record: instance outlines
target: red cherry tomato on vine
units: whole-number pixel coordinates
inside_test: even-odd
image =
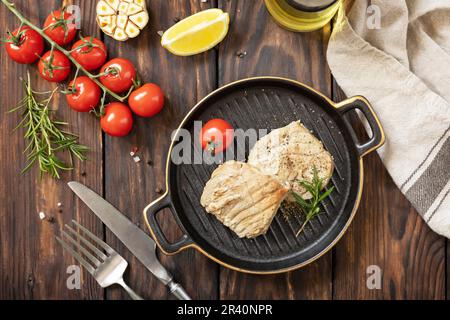
[[[60,10],[56,10],[49,14],[44,23],[44,33],[48,36],[59,45],[63,46],[71,42],[74,38],[76,34],[77,28],[75,23],[75,19],[73,15],[67,12],[65,12],[62,14]]]
[[[5,48],[10,58],[16,62],[22,64],[30,64],[38,60],[42,54],[44,49],[44,41],[42,37],[39,33],[32,29],[27,26],[22,27],[17,29],[10,33],[5,42]]]
[[[229,123],[222,119],[212,119],[206,123],[203,127],[200,132],[200,138],[202,149],[205,149],[209,152],[214,155],[227,149],[232,142],[234,137],[233,128]]]
[[[88,71],[98,70],[105,62],[107,58],[107,50],[103,42],[96,38],[89,37],[85,37],[77,42],[72,46],[72,57]]]
[[[44,79],[51,82],[61,82],[65,80],[69,75],[71,70],[71,66],[70,61],[63,53],[55,49],[53,52],[49,51],[39,60],[38,66],[39,72]]]
[[[159,86],[150,82],[149,84],[146,84],[132,92],[129,98],[128,102],[133,112],[138,115],[142,117],[150,117],[154,116],[159,113],[162,109],[164,105],[164,96],[163,92]]]
[[[129,90],[133,84],[136,77],[136,72],[133,64],[129,60],[122,58],[114,58],[108,62],[101,68],[100,73],[103,74],[100,78],[101,83],[106,87],[112,91],[116,93],[123,93]]]
[[[69,85],[69,90],[73,90],[73,92],[66,95],[66,98],[69,106],[74,110],[80,112],[88,112],[95,108],[99,103],[101,96],[101,90],[99,86],[93,81],[89,78],[85,76],[80,76],[75,81],[71,81]]]
[[[102,130],[110,136],[121,137],[128,135],[132,128],[133,124],[133,119],[132,114],[128,106],[122,103],[118,102],[114,102],[105,106],[105,112],[100,121],[101,126]]]

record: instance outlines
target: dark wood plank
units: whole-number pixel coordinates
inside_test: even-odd
[[[214,50],[207,53],[189,57],[176,57],[161,47],[157,31],[164,30],[173,25],[177,18],[182,18],[212,6],[212,2],[204,3],[197,1],[159,1],[147,2],[150,15],[150,22],[144,32],[136,39],[123,43],[119,43],[109,38],[105,39],[112,56],[121,56],[133,60],[144,81],[158,83],[165,91],[167,100],[164,111],[153,119],[136,119],[135,128],[130,136],[122,139],[106,137],[106,156],[105,160],[106,198],[124,212],[135,222],[145,228],[142,211],[148,203],[160,196],[159,189],[163,191],[165,187],[165,162],[172,131],[177,128],[186,113],[196,102],[214,89],[216,82],[216,54]],[[161,261],[172,273],[194,299],[217,299],[217,265],[193,250],[189,250],[172,257],[161,256]],[[164,286],[148,271],[108,232],[107,237],[108,241],[123,254],[130,263],[130,272],[128,278],[130,285],[146,298],[155,299],[169,299]],[[167,212],[163,212],[162,223],[169,237],[173,239],[178,235],[178,229]],[[135,164],[129,154],[133,147],[138,147],[142,162]],[[113,299],[129,297],[120,290],[111,289],[107,297]],[[154,163],[151,167],[146,162],[150,160]]]
[[[326,65],[325,56],[325,49],[329,34],[329,27],[316,32],[302,34],[289,32],[279,27],[274,23],[266,9],[263,1],[253,1],[251,5],[246,1],[219,1],[219,7],[230,14],[231,20],[229,35],[220,46],[219,55],[219,86],[246,77],[266,75],[287,77],[301,81],[317,89],[330,96],[331,92],[330,73]],[[263,276],[249,275],[221,268],[220,277],[220,298],[225,299],[331,299],[332,265],[332,255],[328,253],[315,262],[300,270],[278,275]],[[236,55],[237,52],[246,52],[247,56],[240,58]]]
[[[55,87],[38,77],[36,66],[24,66],[13,63],[2,48],[0,57],[0,66],[3,71],[1,77],[2,109],[0,131],[3,138],[0,143],[0,151],[2,155],[0,191],[0,299],[102,299],[103,291],[87,273],[83,271],[82,290],[68,290],[66,286],[66,267],[76,264],[73,258],[63,252],[62,247],[55,242],[54,237],[62,226],[74,217],[98,234],[102,236],[102,226],[84,206],[80,206],[66,186],[67,181],[78,180],[83,182],[100,192],[102,191],[102,162],[101,137],[96,119],[92,116],[73,112],[68,108],[63,95],[57,95],[51,106],[57,110],[57,117],[69,122],[71,131],[80,134],[80,142],[90,147],[89,161],[83,163],[75,162],[76,170],[63,176],[59,182],[46,176],[41,182],[38,177],[38,171],[34,170],[22,176],[19,171],[25,166],[24,151],[23,130],[13,133],[12,130],[19,121],[19,114],[5,115],[6,108],[15,105],[23,96],[18,77],[25,77],[27,68],[31,74],[33,87],[37,90],[47,91]],[[35,23],[43,22],[50,10],[61,6],[61,1],[39,1],[15,1],[18,8]],[[92,33],[96,31],[93,15],[95,11],[93,2],[83,2],[83,31]],[[13,29],[18,26],[18,22],[2,4],[0,8],[0,30]],[[40,220],[38,214],[41,210],[49,217],[53,217],[54,223]],[[87,172],[87,176],[82,176],[82,172]],[[60,201],[62,208],[57,206]]]
[[[360,207],[350,228],[335,248],[333,296],[336,299],[445,299],[446,282],[445,244],[446,240],[433,232],[424,222],[393,182],[377,154],[373,153],[364,158],[364,189]],[[367,268],[372,265],[379,266],[382,272],[382,284],[381,289],[370,289],[366,286],[367,274]],[[340,101],[344,99],[344,94],[334,83],[334,101]],[[353,117],[353,124],[363,139],[363,129],[356,117]]]

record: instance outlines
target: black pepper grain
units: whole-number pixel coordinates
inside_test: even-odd
[[[33,274],[29,274],[27,280],[27,285],[29,289],[29,290],[33,290],[35,283],[35,278]]]
[[[245,51],[241,52],[236,52],[236,56],[239,58],[244,58],[247,54],[247,52]]]

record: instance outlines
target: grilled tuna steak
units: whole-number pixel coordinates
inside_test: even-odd
[[[310,193],[305,190],[298,182],[304,180],[311,182],[313,178],[313,168],[316,167],[319,178],[324,179],[322,187],[327,185],[332,175],[334,168],[333,160],[331,155],[328,151],[324,149],[322,142],[315,137],[311,132],[302,125],[300,121],[295,121],[285,127],[274,130],[269,134],[260,139],[252,149],[249,155],[248,163],[259,169],[263,173],[274,177],[287,187],[298,194],[305,199],[311,198]],[[287,200],[292,201],[294,200],[291,195]]]
[[[245,237],[252,238],[266,233],[281,203],[285,197],[288,191],[278,180],[262,173],[251,165],[245,163],[234,161],[227,161],[216,169],[207,183],[204,189],[201,199],[201,204],[205,207],[206,211],[216,216],[217,219],[236,233],[241,238]]]

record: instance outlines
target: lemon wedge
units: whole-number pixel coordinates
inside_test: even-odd
[[[200,53],[208,50],[214,47],[224,39],[228,31],[229,25],[229,15],[218,9],[208,9],[195,14],[180,21],[174,25],[163,34],[161,41],[162,46],[172,53],[179,56],[188,56]]]

